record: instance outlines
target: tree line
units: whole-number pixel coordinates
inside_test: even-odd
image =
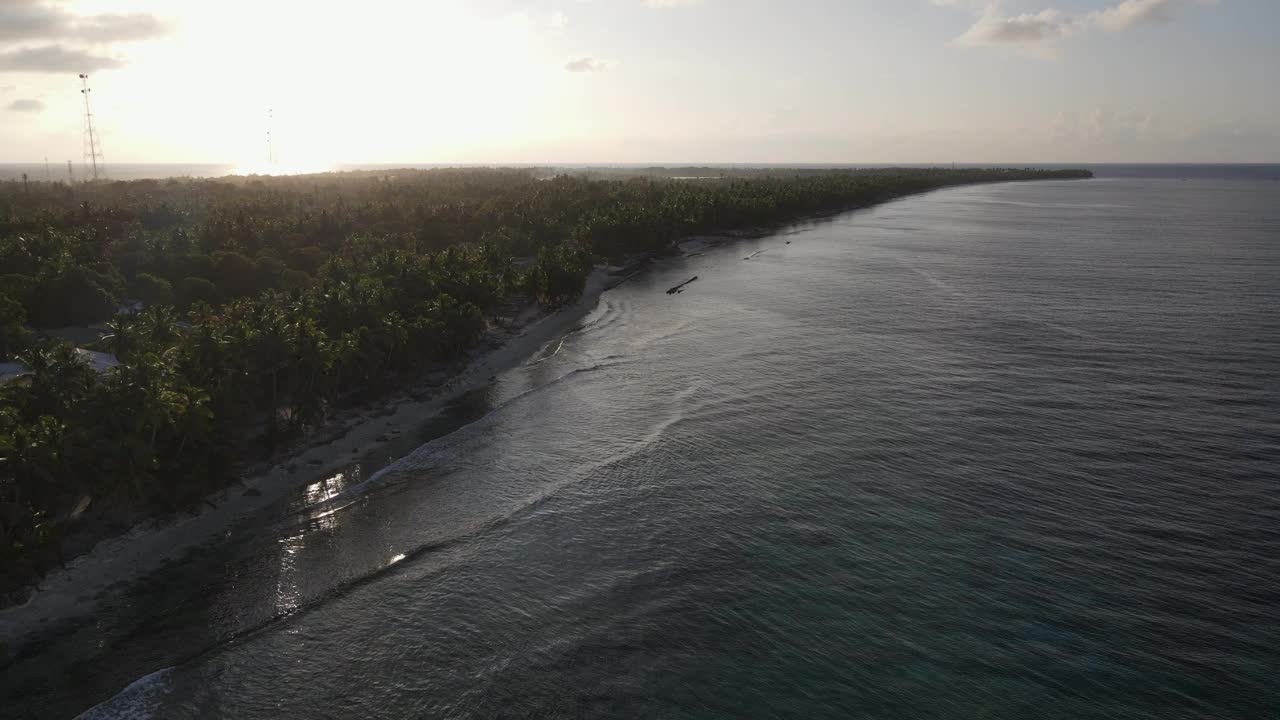
[[[0,592],[15,589],[59,560],[61,538],[85,522],[124,524],[149,514],[192,508],[210,493],[235,481],[241,460],[289,442],[342,406],[360,403],[464,359],[495,319],[526,301],[553,308],[578,299],[593,266],[663,249],[688,234],[777,224],[954,184],[1088,176],[1075,171],[918,169],[769,173],[687,182],[651,176],[608,179],[535,170],[445,169],[362,172],[290,177],[115,182],[80,185],[0,182],[0,360],[20,361],[27,373],[0,388]],[[50,329],[106,322],[107,335],[93,347],[114,354],[121,364],[99,374],[70,343],[48,336]]]

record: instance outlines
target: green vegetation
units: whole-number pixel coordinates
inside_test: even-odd
[[[471,169],[366,173],[260,179],[141,181],[83,185],[0,183],[0,360],[19,359],[31,373],[0,388],[0,591],[16,587],[58,560],[61,538],[91,517],[100,523],[192,507],[209,493],[236,480],[238,461],[288,442],[341,406],[361,403],[463,358],[483,336],[490,321],[531,298],[551,308],[577,299],[594,264],[667,248],[677,238],[696,233],[776,224],[953,184],[1087,175],[1064,172],[981,170],[899,170],[768,173],[691,182],[646,178],[604,180],[531,171]],[[114,353],[122,364],[103,373],[93,371],[70,344],[41,335],[43,329],[108,322],[100,349]],[[142,303],[141,312],[115,314],[125,298]]]

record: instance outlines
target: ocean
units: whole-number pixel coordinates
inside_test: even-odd
[[[298,490],[289,501],[234,529],[227,540],[111,599],[95,619],[32,650],[0,679],[0,714],[7,717],[302,718],[688,717],[1253,719],[1280,716],[1280,183],[1275,168],[1118,169],[1094,179],[951,188],[668,259],[606,294],[579,327],[386,452]],[[682,294],[664,291],[696,275]]]

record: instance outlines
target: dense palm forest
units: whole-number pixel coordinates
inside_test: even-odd
[[[953,184],[1081,176],[1086,173],[1006,170],[883,170],[729,174],[716,180],[684,182],[654,176],[602,179],[529,170],[456,169],[265,178],[115,182],[88,185],[0,183],[0,359],[26,372],[0,387],[0,591],[12,590],[60,559],[61,539],[78,526],[194,507],[211,492],[235,481],[242,460],[284,446],[343,406],[361,403],[459,361],[483,338],[491,321],[525,302],[552,308],[576,300],[594,266],[664,249],[683,236],[711,231],[766,226]],[[107,334],[89,347],[115,355],[119,365],[96,371],[56,329],[103,323]]]

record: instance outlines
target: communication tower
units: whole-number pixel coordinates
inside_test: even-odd
[[[80,91],[83,95],[85,111],[84,152],[85,160],[89,163],[93,180],[99,179],[99,163],[103,165],[101,172],[105,178],[105,163],[94,127],[93,116],[91,109],[90,98],[91,89],[88,85],[88,75],[83,73],[78,76],[82,82],[82,87]]]

